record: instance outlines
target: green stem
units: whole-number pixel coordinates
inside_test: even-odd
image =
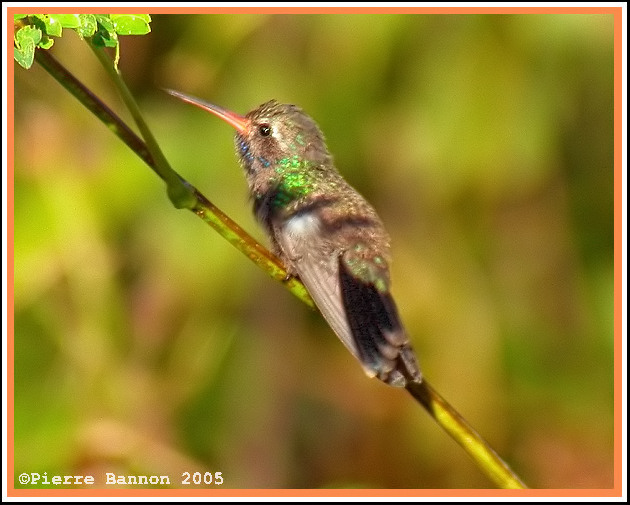
[[[89,45],[116,86],[125,104],[131,113],[151,155],[155,163],[155,168],[158,174],[167,183],[167,193],[171,201],[176,208],[194,209],[196,201],[193,190],[170,166],[144,119],[140,110],[133,96],[124,82],[113,62],[106,53],[104,48],[97,47],[88,41]]]
[[[522,489],[527,487],[520,479],[488,444],[445,399],[438,394],[426,380],[419,384],[411,382],[405,387],[408,391],[427,411],[446,432],[468,453],[487,476],[498,486],[504,489]]]
[[[300,280],[290,277],[279,260],[245,232],[233,221],[209,201],[196,189],[179,176],[168,164],[143,120],[139,109],[112,63],[101,50],[95,49],[96,54],[118,86],[140,129],[147,141],[147,145],[129,129],[126,124],[71,74],[45,51],[36,50],[36,61],[84,105],[102,121],[167,183],[170,192],[182,192],[173,203],[190,209],[215,229],[233,245],[276,280],[282,281],[291,292],[310,307],[314,307],[312,300]],[[411,383],[406,387],[414,399],[420,403],[435,420],[476,462],[479,467],[494,483],[503,488],[526,488],[522,481],[451,405],[438,394],[426,380],[420,384]],[[193,197],[193,202],[188,202],[185,192]]]
[[[283,283],[287,289],[308,306],[315,309],[313,301],[303,285],[296,279],[290,276],[279,259],[260,244],[222,211],[214,205],[195,188],[184,180],[168,166],[168,170],[190,189],[195,199],[194,205],[190,209],[252,261],[274,279]],[[159,170],[146,144],[109,108],[45,50],[37,49],[35,55],[35,61],[96,116],[153,170],[164,180],[164,172]]]
[[[157,171],[153,158],[144,142],[105,104],[88,89],[52,56],[49,51],[39,49],[35,50],[35,61],[43,68],[100,120],[151,168],[162,178],[161,174]]]

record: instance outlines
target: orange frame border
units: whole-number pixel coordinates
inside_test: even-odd
[[[12,127],[14,115],[14,65],[11,51],[13,30],[8,26],[14,15],[23,11],[22,7],[7,7],[7,239],[7,338],[7,368],[7,498],[65,498],[111,497],[186,498],[198,497],[213,498],[236,497],[400,497],[532,497],[622,497],[622,483],[622,389],[622,309],[622,229],[623,225],[622,194],[622,140],[623,81],[622,68],[623,46],[622,33],[623,11],[622,7],[422,7],[285,7],[152,7],[149,14],[227,14],[248,13],[271,14],[355,14],[360,13],[385,14],[612,14],[614,18],[614,282],[614,386],[614,487],[609,489],[537,489],[515,490],[487,489],[287,489],[115,489],[31,489],[15,488],[14,447],[14,298],[14,278],[11,274],[14,270],[13,234],[14,230],[14,131]],[[52,10],[57,13],[77,13],[76,7],[56,7]],[[80,8],[83,13],[100,13],[108,7]],[[143,9],[116,6],[115,10],[122,13],[137,12]],[[29,11],[50,11],[50,6],[28,7]]]

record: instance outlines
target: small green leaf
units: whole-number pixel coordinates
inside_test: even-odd
[[[55,18],[51,16],[47,16],[47,18],[45,22],[46,26],[46,34],[57,37],[61,37],[62,33],[62,26],[60,22]]]
[[[111,20],[115,28],[116,33],[120,35],[143,35],[150,32],[150,25],[151,19],[148,14],[136,15],[130,15],[126,14],[122,15],[111,14]]]
[[[97,30],[92,39],[95,45],[102,47],[117,47],[118,43],[117,35],[113,24],[107,15],[94,15],[97,23]]]
[[[53,46],[54,40],[46,35],[44,35],[38,46],[39,47],[43,49],[48,49]]]
[[[43,32],[41,33],[46,33],[47,25],[46,27],[47,20],[47,16],[45,15],[40,14],[36,14],[34,15],[30,15],[29,17],[30,25],[41,30]]]
[[[98,14],[95,17],[97,24],[101,26],[104,30],[111,34],[115,34],[115,28],[113,23],[108,15],[104,15]]]
[[[40,29],[33,26],[28,25],[19,29],[14,36],[14,40],[18,48],[24,48],[26,44],[30,44],[31,42],[34,46],[39,43],[42,37],[42,32]]]
[[[94,38],[96,41],[97,45],[100,45],[104,47],[109,47],[113,48],[118,45],[118,41],[117,37],[115,33],[113,35],[108,32],[100,32],[100,31],[95,34]]]
[[[61,23],[59,22],[55,19],[51,17],[48,19],[49,23],[47,25],[46,34],[52,36],[61,37],[62,35],[62,28],[63,30]]]
[[[120,45],[117,45],[115,49],[115,52],[113,64],[116,71],[118,71],[118,64],[120,60]]]
[[[32,66],[34,59],[35,44],[31,41],[26,41],[24,45],[20,48],[14,46],[14,60],[24,68],[28,69]]]
[[[77,29],[77,33],[82,37],[92,37],[97,29],[97,24],[95,16],[91,14],[79,14],[79,20],[80,24]]]
[[[81,22],[80,15],[76,14],[52,14],[48,16],[52,21],[53,19],[57,22],[64,28],[68,28],[73,29],[79,28],[81,26]]]
[[[15,14],[14,17],[14,21],[16,21],[24,18],[28,16],[25,14]]]
[[[42,33],[40,29],[28,25],[19,29],[14,36],[14,58],[23,68],[28,69],[33,65],[35,48],[42,38]]]

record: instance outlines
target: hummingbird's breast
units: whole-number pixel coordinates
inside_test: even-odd
[[[273,222],[274,233],[284,233],[292,235],[294,240],[304,242],[310,248],[319,250],[321,254],[335,257],[359,244],[389,260],[389,237],[380,219],[373,208],[352,188],[342,179],[343,183],[337,183],[334,188],[338,191],[314,191],[291,202]]]
[[[276,243],[280,243],[278,235],[284,233],[290,234],[297,240],[319,249],[323,253],[339,253],[359,243],[376,250],[388,257],[389,245],[389,238],[380,219],[371,205],[351,186],[345,181],[332,165],[317,163],[299,156],[288,156],[277,161],[267,168],[265,176],[259,171],[258,190],[254,192],[254,211],[259,220],[267,229],[274,238]]]

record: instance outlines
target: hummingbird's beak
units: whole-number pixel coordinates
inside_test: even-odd
[[[213,104],[209,103],[197,98],[169,89],[165,89],[165,91],[174,96],[212,113],[225,121],[235,128],[239,133],[243,134],[251,122],[248,118]]]

